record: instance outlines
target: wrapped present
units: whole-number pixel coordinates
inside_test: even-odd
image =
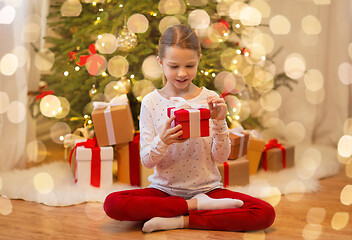
[[[276,139],[271,139],[265,146],[265,148],[262,155],[262,166],[265,171],[277,171],[281,170],[285,168],[289,168],[294,166],[294,146],[292,145],[288,146],[281,144],[280,145]]]
[[[262,152],[264,151],[265,145],[265,141],[261,139],[255,138],[250,137],[249,140],[247,153],[246,157],[249,161],[249,171],[250,175],[256,174],[258,170],[260,161],[261,160]]]
[[[77,141],[74,148],[72,149],[69,160],[72,167],[72,158],[74,155],[74,170],[75,182],[79,185],[91,185],[95,187],[109,187],[112,183],[113,176],[112,175],[113,153],[113,147],[99,147],[97,144],[96,138],[85,140],[81,140]]]
[[[125,183],[133,186],[148,187],[150,183],[147,178],[154,173],[154,169],[149,169],[142,165],[140,159],[140,148],[139,141],[140,137],[139,133],[136,133],[132,142],[123,144],[116,145],[116,155],[118,167],[117,168],[117,178],[118,182]]]
[[[246,155],[248,146],[249,134],[248,134],[244,132],[237,132],[237,130],[235,129],[230,129],[229,132],[229,136],[231,143],[231,150],[230,154],[228,158],[229,159],[233,160]]]
[[[194,106],[190,105],[185,99],[178,97],[172,97],[169,99],[175,103],[176,107],[172,107],[167,109],[167,114],[169,118],[176,116],[175,120],[172,122],[171,126],[174,127],[180,124],[182,127],[183,134],[179,138],[181,139],[193,137],[204,137],[209,136],[209,128],[210,110],[206,108],[206,105],[202,105]]]
[[[217,164],[217,166],[221,175],[223,184],[224,184],[224,187],[233,186],[244,186],[249,184],[249,161],[244,157],[232,161],[228,160],[226,161],[222,164]]]
[[[99,146],[115,145],[122,143],[127,143],[133,140],[134,132],[134,126],[130,108],[127,98],[126,94],[113,98],[109,103],[101,102],[93,102],[94,108],[92,114],[92,118],[96,136]]]

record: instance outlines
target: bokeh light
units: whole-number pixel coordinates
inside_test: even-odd
[[[100,203],[92,203],[90,202],[85,204],[85,212],[88,217],[92,220],[95,221],[99,221],[105,218],[106,216],[105,212],[104,212],[102,207]]]
[[[98,51],[103,54],[111,54],[115,52],[117,48],[117,41],[116,37],[112,34],[106,33],[99,35],[98,39],[96,40],[95,45]]]
[[[21,37],[23,42],[28,43],[33,43],[37,41],[40,37],[41,31],[40,25],[34,22],[26,21],[22,31],[22,33]]]
[[[306,217],[308,223],[311,224],[321,224],[324,220],[326,215],[326,211],[325,208],[315,207],[314,207],[310,209],[309,210]]]
[[[243,120],[247,119],[250,115],[251,111],[250,106],[248,102],[249,101],[240,101],[241,103],[241,107],[240,111],[238,115],[239,116],[239,120],[243,121]]]
[[[49,117],[53,117],[57,115],[60,112],[61,106],[60,100],[55,96],[53,95],[46,95],[40,102],[40,106],[39,104],[40,111],[44,116]]]
[[[61,6],[61,7],[60,11],[62,16],[67,17],[74,17],[79,16],[82,10],[82,6],[79,0],[66,0]]]
[[[18,60],[15,54],[9,53],[7,53],[1,58],[0,63],[0,73],[4,75],[9,76],[13,75],[16,71],[18,67]]]
[[[210,22],[210,18],[208,14],[205,10],[197,9],[191,12],[188,17],[188,22],[191,28],[196,29],[205,29],[209,27]]]
[[[347,85],[352,84],[352,64],[347,62],[343,62],[345,63],[341,63],[338,68],[338,75],[339,79],[343,84]]]
[[[254,0],[249,3],[250,6],[255,8],[260,12],[262,17],[265,18],[269,17],[270,15],[271,10],[270,6],[266,1],[262,0]]]
[[[159,31],[162,33],[169,27],[171,26],[180,24],[180,23],[179,19],[173,16],[167,16],[162,19],[161,20],[159,24]]]
[[[242,61],[242,56],[237,54],[235,49],[231,48],[227,48],[221,53],[220,57],[220,61],[223,67],[228,70],[233,71],[237,69],[241,66],[243,59]]]
[[[347,205],[351,205],[352,203],[352,185],[346,185],[341,192],[340,196],[340,200],[342,204]]]
[[[49,174],[45,172],[40,172],[35,175],[33,179],[33,184],[36,190],[41,194],[47,194],[51,192],[53,190],[54,186],[54,181],[50,174]]]
[[[8,108],[9,108],[9,104],[10,102],[8,94],[5,92],[0,91],[0,114],[7,112]]]
[[[234,20],[240,20],[241,11],[245,8],[249,6],[241,1],[236,1],[229,7],[231,8],[227,8],[228,13],[230,17]],[[227,7],[229,6],[224,5]],[[229,2],[231,2],[230,0]]]
[[[93,54],[87,59],[86,68],[90,75],[95,76],[101,75],[106,70],[107,66],[108,65],[105,57],[99,54]],[[110,61],[114,58],[112,58],[108,61]]]
[[[152,82],[148,80],[140,80],[134,84],[132,90],[132,91],[134,95],[137,99],[142,100],[145,95],[153,91],[155,88]]]
[[[216,88],[217,89],[221,92],[232,93],[232,94],[236,94],[239,92],[236,92],[236,79],[234,74],[230,72],[224,71],[217,74],[214,80],[214,84]]]
[[[37,69],[41,71],[49,71],[52,67],[55,61],[55,56],[53,52],[51,50],[47,49],[42,49],[37,53],[35,54],[34,63]]]
[[[125,57],[121,56],[114,56],[109,60],[107,69],[111,75],[118,78],[124,76],[128,71],[129,67],[129,63]]]
[[[26,155],[28,159],[28,162],[40,162],[46,158],[47,154],[47,150],[44,143],[38,140],[34,140],[27,143],[26,150]]]
[[[71,133],[71,130],[67,123],[61,122],[55,122],[50,128],[50,136],[52,141],[58,144],[63,144],[62,137],[66,135]]]
[[[277,187],[269,186],[262,188],[259,198],[269,203],[270,204],[274,207],[278,205],[281,199],[281,195],[282,195],[280,191]]]
[[[104,91],[104,95],[107,101],[109,101],[114,98],[114,97],[119,96],[126,93],[126,88],[123,83],[122,81],[110,81],[105,87]]]
[[[70,110],[70,104],[68,100],[66,98],[62,97],[58,97],[61,106],[58,113],[54,116],[56,117],[54,118],[61,119],[67,116]]]
[[[211,25],[208,29],[208,35],[209,39],[213,42],[225,42],[229,37],[230,30],[228,28],[224,23],[218,22],[220,23],[215,23]]]
[[[282,98],[279,92],[275,90],[271,90],[271,91],[264,93],[260,98],[260,103],[263,108],[267,111],[274,111],[278,109],[281,106]]]
[[[203,6],[207,5],[208,1],[209,0],[187,0],[187,4],[189,4],[191,6]]]
[[[294,121],[287,124],[285,130],[285,134],[287,141],[289,141],[291,144],[295,145],[299,143],[305,138],[306,134],[306,130],[303,124],[302,123],[297,121]]]
[[[285,197],[290,201],[292,202],[296,202],[300,201],[303,197],[305,192],[306,192],[306,188],[302,181],[297,180],[293,180],[287,184],[284,190]]]
[[[348,223],[349,219],[349,213],[347,212],[336,212],[332,218],[331,223],[331,227],[335,230],[340,230],[344,228],[345,228]]]
[[[225,97],[225,103],[227,104],[229,113],[231,117],[238,115],[241,110],[241,102],[236,96],[230,95]]]
[[[21,46],[16,46],[12,51],[13,55],[14,53],[17,58],[18,62],[18,67],[23,67],[28,60],[28,56],[29,56],[28,50],[25,47]]]
[[[127,26],[129,31],[135,33],[143,33],[147,31],[149,26],[149,22],[147,18],[144,15],[136,13],[129,17],[127,21]]]
[[[301,29],[299,32],[298,36],[300,41],[303,46],[312,47],[317,46],[321,40],[320,35],[309,35],[305,34],[303,30]]]
[[[1,18],[0,16],[0,24],[11,24],[15,18],[16,14],[16,11],[14,7],[9,5],[5,6],[0,9]]]
[[[22,122],[25,118],[26,114],[26,109],[23,103],[19,101],[12,101],[9,105],[8,111],[7,112],[7,116],[10,122],[14,123],[18,123]]]
[[[322,232],[322,226],[319,224],[308,224],[303,228],[302,235],[303,239],[308,240],[314,240],[318,239]]]
[[[309,89],[305,89],[305,96],[307,101],[312,104],[317,104],[322,103],[325,97],[325,92],[324,88],[319,89],[321,90],[315,91],[310,91]]]
[[[267,128],[269,128],[273,127],[277,125],[279,121],[279,112],[277,111],[265,111],[265,112],[259,115],[259,120],[262,125]],[[253,112],[252,110],[252,114],[253,116]],[[255,116],[257,115],[256,113]]]
[[[145,78],[151,80],[161,79],[163,72],[161,67],[158,61],[157,62],[157,58],[155,55],[151,55],[144,59],[144,60],[142,64],[142,72]]]
[[[8,215],[12,213],[12,211],[13,207],[11,202],[10,199],[9,199],[5,197],[1,197],[0,195],[0,214],[7,216]]]
[[[322,28],[321,25],[320,21],[314,16],[312,15],[307,15],[302,19],[301,24],[302,30],[308,35],[315,35],[320,33]]]
[[[350,135],[345,135],[341,137],[338,143],[338,154],[342,156],[343,157],[347,157],[345,158],[351,157],[352,153],[352,136]]]
[[[270,72],[264,71],[260,68],[256,67],[254,69],[254,76],[252,80],[252,85],[257,91],[262,93],[267,92],[273,88],[274,84],[274,80],[273,76]]]
[[[250,26],[258,26],[261,22],[262,18],[261,14],[256,8],[248,6],[247,6],[243,8],[240,13],[240,21],[241,21],[243,25]]]
[[[254,231],[250,232],[245,232],[243,235],[243,240],[265,240],[265,236],[266,236],[264,231]]]
[[[317,91],[321,89],[324,85],[324,79],[323,75],[319,70],[315,69],[311,69],[307,71],[304,76],[304,82],[307,89],[311,91]]]
[[[216,9],[219,16],[229,16],[230,8],[233,3],[234,2],[228,1],[218,1],[217,6],[216,4]],[[196,1],[198,0],[193,0]]]
[[[160,0],[159,5],[158,3],[158,8],[161,14],[173,15],[178,14],[184,14],[186,9],[186,5],[185,5],[184,1],[178,0]]]
[[[301,78],[304,74],[306,69],[306,64],[304,59],[302,55],[296,53],[292,53],[286,57],[284,65],[284,70],[287,76],[288,76],[293,79],[297,79]]]

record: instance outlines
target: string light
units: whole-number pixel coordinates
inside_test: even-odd
[[[64,73],[64,76],[68,76],[69,74],[68,70],[67,72],[66,70]]]
[[[123,6],[123,4],[119,4],[119,7],[122,8]]]
[[[206,75],[210,74],[206,71],[205,73],[204,71],[204,75],[208,76]]]
[[[102,74],[103,77],[106,77],[107,75],[106,71],[105,73],[104,71]]]
[[[89,116],[88,115],[84,115],[84,117],[86,120]]]
[[[211,74],[213,75],[211,76],[216,77],[216,74],[214,73]]]
[[[98,4],[96,2],[92,2],[92,5],[95,6]]]
[[[237,69],[233,71],[235,72],[233,73],[238,74],[238,70]]]
[[[92,120],[88,120],[88,124],[92,124]]]
[[[77,65],[75,68],[76,71],[79,71],[80,69],[79,65],[78,67]]]
[[[234,64],[237,64],[237,60],[235,58],[233,61]]]
[[[130,74],[132,75],[129,77],[133,79],[135,77],[134,74]]]
[[[233,118],[235,118],[235,120],[239,120],[241,118],[237,115]]]
[[[235,26],[236,28],[240,28],[240,24],[236,24]]]
[[[267,57],[263,56],[260,58],[264,61],[267,59],[265,58]]]
[[[241,50],[239,49],[237,49],[236,52],[237,54],[241,54]]]

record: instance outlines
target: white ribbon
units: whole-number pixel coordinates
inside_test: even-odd
[[[240,137],[240,144],[239,153],[238,157],[241,157],[243,154],[244,142],[245,138],[244,137],[245,135],[240,132],[242,132],[245,130],[241,127],[235,127],[237,128],[230,129],[229,132],[235,135]]]
[[[188,110],[189,114],[190,136],[191,137],[197,137],[201,136],[200,117],[200,112],[199,108],[207,108],[207,104],[193,104],[181,97],[171,97],[170,100],[172,101],[175,106],[175,108],[171,109],[170,116],[171,117],[173,116],[175,111],[182,109]],[[172,127],[175,127],[175,122],[174,120],[171,124]]]
[[[128,99],[126,94],[122,94],[124,95],[117,96],[113,98],[110,102],[93,102],[93,109],[100,109],[107,108],[104,110],[104,114],[107,132],[108,137],[109,145],[114,145],[116,144],[116,140],[115,135],[113,129],[113,122],[111,114],[111,107],[114,106],[120,105],[124,105],[128,103]],[[112,129],[112,131],[108,131],[108,129]]]

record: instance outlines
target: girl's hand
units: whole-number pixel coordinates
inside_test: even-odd
[[[171,123],[176,117],[174,116],[172,117],[167,119],[160,134],[159,135],[160,139],[166,144],[169,145],[173,143],[181,143],[186,141],[189,139],[178,139],[178,137],[179,137],[183,134],[182,127],[180,124],[174,127],[171,127]]]
[[[208,97],[207,101],[209,106],[211,118],[217,120],[221,120],[225,119],[227,112],[227,106],[223,98],[221,98],[217,96],[212,96],[214,97]]]

